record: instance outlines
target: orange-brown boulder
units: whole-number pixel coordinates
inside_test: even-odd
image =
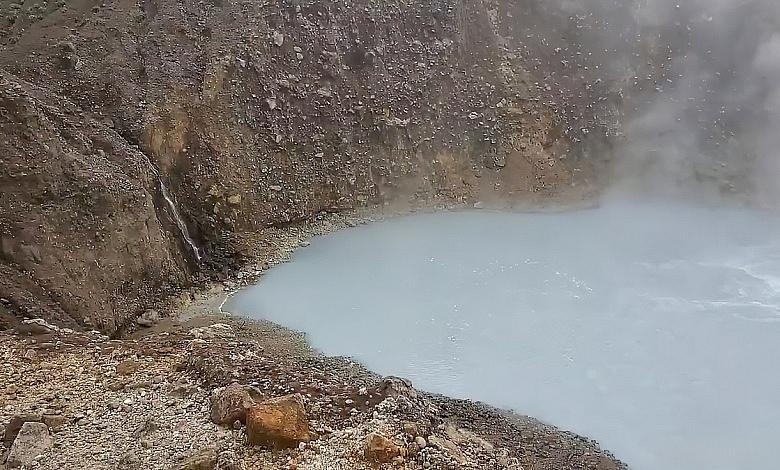
[[[386,463],[391,462],[394,458],[402,455],[402,449],[390,439],[380,433],[374,432],[366,436],[364,453],[367,460],[382,463]]]
[[[293,447],[310,439],[308,421],[304,405],[303,397],[299,394],[293,394],[260,402],[252,406],[247,413],[246,425],[247,439],[250,444],[267,446],[277,449]]]

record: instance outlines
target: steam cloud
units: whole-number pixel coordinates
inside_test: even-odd
[[[780,0],[593,0],[584,2],[562,1],[559,6],[565,14],[596,18],[588,47],[605,53],[600,71],[614,76],[604,77],[623,98],[623,134],[614,150],[615,191],[639,191],[663,195],[708,197],[730,194],[742,197],[762,206],[780,206]]]

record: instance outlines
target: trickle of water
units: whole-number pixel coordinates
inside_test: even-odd
[[[189,231],[186,224],[182,218],[174,201],[163,182],[162,179],[158,179],[160,186],[161,192],[168,205],[175,222],[183,238],[191,249],[197,261],[200,262],[202,258],[200,250],[190,235]]]
[[[313,346],[330,355],[352,355],[379,374],[408,376],[421,389],[482,401],[532,416],[595,439],[636,470],[721,470],[777,468],[776,443],[780,430],[780,375],[776,373],[780,342],[780,218],[770,213],[737,209],[651,204],[617,204],[595,210],[553,214],[518,214],[471,212],[422,215],[363,226],[316,239],[309,247],[295,253],[292,262],[271,269],[259,284],[238,292],[225,306],[228,311],[264,318],[306,333]]]
[[[159,171],[155,165],[151,161],[147,155],[142,153],[148,168],[157,179],[160,186],[160,190],[167,204],[182,237],[189,246],[194,255],[197,262],[201,263],[202,257],[200,250],[192,238],[186,224],[181,216],[177,206],[164,183]]]

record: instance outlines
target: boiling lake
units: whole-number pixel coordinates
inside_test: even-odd
[[[775,467],[780,425],[780,249],[780,219],[774,214],[748,210],[655,204],[619,204],[579,212],[525,214],[472,211],[417,215],[361,226],[315,239],[311,245],[296,252],[292,261],[270,270],[258,284],[236,293],[225,306],[227,311],[272,321],[306,333],[311,344],[326,354],[351,356],[378,373],[409,377],[418,388],[511,409],[594,439],[637,470],[726,470]]]

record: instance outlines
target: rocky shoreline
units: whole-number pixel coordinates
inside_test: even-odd
[[[586,439],[545,426],[530,419],[512,416],[479,404],[418,392],[401,379],[379,378],[347,358],[328,358],[308,349],[303,336],[272,324],[219,316],[200,317],[175,325],[164,322],[133,339],[111,340],[101,334],[70,332],[42,322],[30,322],[28,334],[0,334],[0,349],[5,366],[0,375],[4,400],[0,418],[5,428],[3,445],[7,468],[73,469],[156,468],[204,469],[277,468],[289,469],[402,467],[413,468],[581,468],[604,469],[622,468],[620,463]],[[292,396],[302,406],[307,435],[288,439],[267,431],[271,438],[256,440],[250,419],[215,418],[219,402],[230,387],[247,390],[248,410],[268,405],[267,399]],[[30,433],[38,433],[32,442],[51,442],[44,447],[26,447]],[[282,414],[283,427],[292,418]]]
[[[304,335],[268,322],[248,321],[220,311],[227,294],[258,279],[265,270],[288,259],[297,246],[306,246],[312,236],[409,212],[393,211],[323,215],[295,226],[268,229],[255,261],[229,281],[181,296],[160,313],[149,312],[138,319],[138,330],[113,340],[96,332],[83,333],[50,325],[41,320],[27,320],[15,329],[0,333],[0,354],[5,365],[0,374],[0,425],[4,426],[3,458],[6,468],[73,469],[259,469],[458,468],[501,469],[618,469],[626,467],[592,441],[524,417],[465,400],[458,400],[417,391],[404,379],[379,377],[348,358],[323,356],[307,345]],[[268,429],[268,411],[275,417]]]

